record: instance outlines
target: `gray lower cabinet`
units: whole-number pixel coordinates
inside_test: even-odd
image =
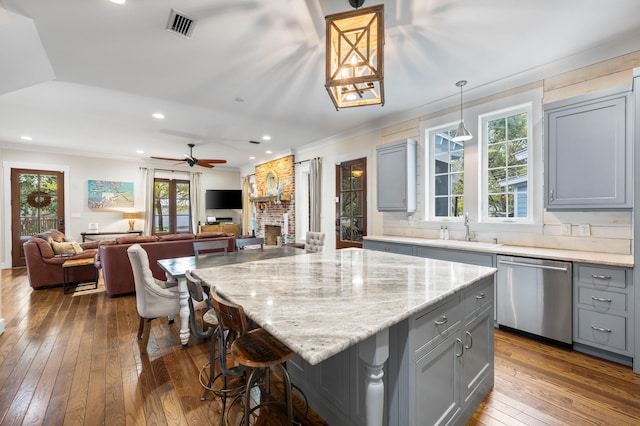
[[[373,241],[364,239],[363,248],[368,249],[399,254],[414,255],[414,246],[409,244],[396,243],[390,242]]]
[[[574,263],[574,293],[573,297],[574,313],[574,330],[573,335],[574,349],[630,365],[634,351],[634,293],[631,269],[588,264]]]
[[[608,209],[631,208],[633,201],[632,197],[633,181],[632,169],[633,125],[630,87],[625,86],[548,104],[544,106],[545,148],[545,206],[548,210],[595,209]]]
[[[490,267],[496,267],[497,263],[497,256],[492,253],[488,253],[451,249],[447,249],[423,246],[415,246],[414,251],[414,255],[422,257],[458,262]],[[493,294],[494,306],[493,319],[497,322],[497,284],[494,288],[494,296]]]

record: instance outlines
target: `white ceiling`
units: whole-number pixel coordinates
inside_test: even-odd
[[[459,98],[455,81],[466,78],[465,101],[493,90],[503,89],[640,49],[640,0],[368,0],[364,6],[385,3],[385,105],[335,110],[324,88],[324,15],[352,9],[346,0],[129,0],[122,6],[103,0],[0,0],[0,62],[0,146],[114,158],[147,159],[150,155],[181,158],[187,143],[195,143],[194,156],[201,158],[224,158],[232,168],[260,162],[345,134],[370,130],[414,116],[436,104],[455,105]],[[172,7],[198,21],[190,40],[164,30]],[[152,112],[163,112],[167,119],[159,121],[151,117]],[[256,146],[248,140],[260,141],[265,133],[273,138]],[[24,134],[33,138],[30,142],[19,139]]]

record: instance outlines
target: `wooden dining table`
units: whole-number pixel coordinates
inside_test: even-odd
[[[186,281],[185,272],[197,269],[202,269],[248,262],[252,262],[283,257],[305,254],[305,250],[289,246],[262,249],[245,249],[226,254],[218,253],[207,254],[198,256],[190,256],[166,259],[161,259],[157,261],[158,265],[167,273],[168,277],[176,279],[178,282],[180,297],[180,318],[181,322],[180,337],[182,345],[187,346],[190,334],[189,319],[190,314],[188,304],[189,294]]]

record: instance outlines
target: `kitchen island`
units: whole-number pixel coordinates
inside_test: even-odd
[[[288,366],[293,380],[309,397],[310,405],[331,424],[416,425],[452,422],[463,423],[473,412],[493,385],[493,268],[358,249],[347,249],[195,270],[195,274],[232,302],[243,305],[248,316],[291,348],[298,356]]]

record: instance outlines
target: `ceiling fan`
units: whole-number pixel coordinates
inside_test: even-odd
[[[152,159],[172,161],[176,162],[180,162],[185,161],[191,168],[195,165],[207,168],[213,168],[215,164],[223,164],[227,162],[226,160],[218,159],[198,159],[194,157],[192,151],[195,144],[189,142],[190,154],[184,154],[184,158],[173,158],[159,157],[151,156]]]

